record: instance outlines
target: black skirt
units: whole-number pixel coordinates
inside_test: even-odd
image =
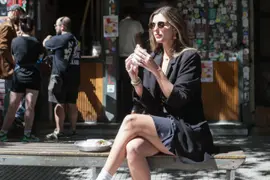
[[[184,157],[189,159],[193,161],[200,162],[205,160],[206,154],[210,154],[214,153],[215,149],[213,143],[213,139],[207,122],[205,121],[199,123],[195,125],[190,125],[182,120],[178,120],[171,116],[166,117],[152,116],[158,135],[165,147],[167,147],[169,151],[180,157]]]

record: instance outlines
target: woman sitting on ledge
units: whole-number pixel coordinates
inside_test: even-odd
[[[206,155],[211,154],[213,150],[213,143],[212,136],[204,116],[201,94],[201,60],[196,50],[192,48],[188,48],[188,41],[185,27],[180,14],[176,8],[165,6],[155,11],[150,17],[149,31],[150,43],[153,53],[149,54],[138,45],[133,54],[126,59],[126,68],[131,79],[131,83],[134,87],[134,97],[145,109],[146,114],[130,114],[125,117],[119,130],[105,165],[96,180],[110,180],[126,157],[132,178],[133,180],[146,180],[150,179],[150,170],[146,158],[161,153],[173,156],[177,156],[181,159],[199,162],[205,160]],[[144,67],[144,77],[142,82],[138,75],[138,66]]]

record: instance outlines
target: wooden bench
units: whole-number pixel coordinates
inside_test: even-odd
[[[109,153],[107,152],[96,153],[84,152],[80,152],[73,144],[69,143],[26,143],[11,142],[1,143],[0,141],[0,165],[8,165],[31,166],[50,166],[73,167],[87,167],[92,169],[93,176],[92,179],[95,179],[96,173],[96,168],[103,167]],[[192,171],[199,170],[226,170],[226,179],[231,180],[235,180],[235,173],[236,169],[240,167],[244,162],[246,157],[243,151],[234,148],[234,149],[229,150],[228,147],[220,147],[222,153],[214,155],[213,154],[213,158],[205,162],[198,163],[194,164],[188,164],[180,163],[178,159],[174,157],[162,155],[158,155],[153,157],[148,158],[151,169],[155,169],[160,168],[160,169]],[[125,161],[122,165],[122,167],[127,167],[127,163]]]

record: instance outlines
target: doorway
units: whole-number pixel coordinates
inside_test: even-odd
[[[269,49],[270,35],[270,23],[269,25],[270,19],[270,1],[268,0],[261,0],[257,1],[254,1],[254,7],[255,23],[254,32],[255,36],[254,41],[254,51],[255,57],[254,61],[255,69],[255,105],[258,106],[270,107],[270,53]]]

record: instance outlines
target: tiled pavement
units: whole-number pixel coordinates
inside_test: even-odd
[[[215,137],[215,143],[228,145],[228,144],[240,146],[245,152],[247,157],[245,164],[238,169],[236,173],[236,180],[270,180],[270,137],[257,136],[251,137]],[[0,180],[87,180],[87,177],[91,177],[91,173],[90,169],[85,168],[43,167],[23,167],[13,166],[9,167],[5,166],[0,166]],[[180,171],[176,172],[162,171],[152,172],[151,180],[156,180],[220,180],[225,179],[225,171],[212,171],[184,172]],[[119,169],[117,173],[114,177],[114,180],[122,180],[131,179],[128,173],[128,169]]]

